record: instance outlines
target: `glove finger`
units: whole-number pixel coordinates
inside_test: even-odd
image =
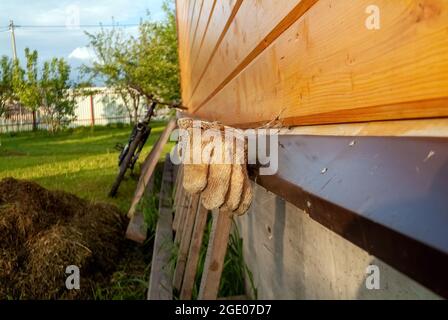
[[[208,167],[208,163],[194,163],[194,159],[201,159],[201,152],[202,148],[193,147],[193,129],[189,128],[187,131],[189,135],[189,149],[190,153],[188,158],[184,166],[184,173],[183,186],[187,192],[195,194],[201,192],[206,187],[207,183]],[[200,137],[195,137],[195,139],[200,139]]]
[[[233,211],[237,209],[241,201],[243,190],[245,175],[244,177],[243,167],[240,163],[232,165],[232,169],[229,188],[223,208],[226,211]]]
[[[209,167],[209,172],[207,180],[207,185],[202,194],[202,202],[205,208],[211,210],[221,207],[225,202],[230,183],[232,168],[231,159],[227,159],[230,161],[226,163],[226,157],[233,146],[231,139],[224,139],[220,130],[218,130],[219,134],[215,137],[219,138],[221,143],[215,146],[213,150],[214,157]],[[219,153],[220,158],[216,157]]]
[[[253,195],[252,186],[248,176],[246,167],[244,167],[244,176],[245,176],[244,180],[243,193],[242,191],[241,201],[238,207],[234,212],[233,210],[233,214],[238,215],[243,215],[247,212],[250,207],[252,201]]]
[[[229,185],[231,173],[231,165],[221,164],[211,164],[209,167],[209,171],[207,185],[202,194],[202,202],[205,208],[209,210],[217,209],[222,206],[225,201],[226,196]]]
[[[194,194],[199,193],[204,190],[207,184],[207,177],[209,166],[205,164],[184,164],[184,173],[183,186],[187,192]]]

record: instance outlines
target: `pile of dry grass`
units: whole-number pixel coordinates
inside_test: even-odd
[[[123,216],[116,207],[104,204],[94,204],[70,194],[58,191],[49,191],[35,183],[8,178],[0,181],[0,299],[10,298],[35,299],[92,298],[92,283],[105,277],[113,271],[117,259],[119,258],[124,235],[124,223]],[[81,290],[67,290],[65,286],[66,277],[65,270],[68,265],[77,265],[81,270]]]

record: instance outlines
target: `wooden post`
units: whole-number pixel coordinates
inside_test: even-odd
[[[171,191],[173,183],[173,166],[168,155],[166,155],[159,200],[159,217],[157,225],[154,243],[149,286],[147,298],[150,300],[172,300],[172,275],[171,270],[167,270],[167,266],[169,265],[170,255],[169,248],[173,246],[172,221],[171,198]]]
[[[181,164],[178,168],[176,175],[176,180],[175,191],[176,193],[174,197],[174,210],[177,210],[178,205],[179,205],[182,194],[184,192],[182,184],[183,172],[183,167]],[[176,230],[177,223],[176,218],[176,216],[173,225],[173,229]]]
[[[126,232],[126,238],[141,244],[146,240],[147,236],[147,228],[145,224],[144,217],[142,210],[136,210],[130,219]],[[154,174],[149,181],[144,193],[144,198],[145,196],[148,200],[152,193],[154,185]]]
[[[91,126],[93,127],[95,125],[95,121],[94,106],[94,102],[93,95],[90,95],[90,104],[91,120]]]
[[[173,229],[176,233],[177,235],[178,228],[181,222],[182,218],[183,208],[185,204],[185,199],[188,195],[183,187],[183,181],[182,183],[183,175],[183,165],[180,165],[178,170],[176,184],[176,192],[173,206],[174,210]]]
[[[225,257],[228,245],[229,238],[232,225],[232,216],[229,212],[215,210],[213,213],[213,222],[204,266],[198,299],[203,300],[213,300],[217,299],[224,262]]]
[[[128,213],[128,217],[131,218],[135,211],[136,207],[142,196],[144,192],[145,188],[153,174],[162,152],[163,148],[167,142],[172,131],[176,126],[175,120],[171,120],[167,125],[158,140],[145,160],[147,164],[144,168],[144,170],[141,174],[134,196],[132,200],[131,207]]]
[[[194,226],[195,219],[200,200],[200,196],[197,194],[191,196],[191,203],[185,211],[185,222],[182,231],[181,239],[179,249],[174,277],[174,281],[173,285],[176,290],[180,290],[181,288],[183,278],[189,250]]]
[[[199,260],[200,252],[203,240],[204,233],[207,221],[208,213],[209,211],[200,204],[196,214],[194,227],[190,246],[188,255],[188,259],[186,264],[180,297],[181,300],[187,300],[191,299]]]
[[[176,193],[174,203],[174,210],[175,214],[174,215],[173,226],[173,230],[177,232],[177,231],[180,221],[182,210],[181,210],[184,204],[184,197],[187,195],[182,187],[175,191],[177,192]]]
[[[184,192],[184,196],[183,201],[179,207],[179,218],[177,228],[176,227],[175,243],[180,243],[181,238],[187,214],[188,211],[191,204],[192,197],[186,192]]]
[[[174,179],[176,187],[177,187],[178,182],[179,180],[178,181],[181,171],[180,171],[182,167],[182,165],[180,164],[178,165],[176,165],[175,168],[173,179]]]

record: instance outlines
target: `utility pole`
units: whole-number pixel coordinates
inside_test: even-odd
[[[12,44],[13,56],[14,60],[17,60],[17,54],[16,47],[15,34],[14,30],[15,28],[13,20],[10,20],[10,24],[9,27],[11,31],[11,38]]]
[[[10,24],[9,26],[11,33],[11,37],[13,56],[14,62],[18,61],[17,60],[16,39],[15,41],[15,26],[13,20],[10,20]],[[19,131],[20,131],[23,125],[22,108],[21,104],[19,102],[19,111],[20,123],[20,127]]]

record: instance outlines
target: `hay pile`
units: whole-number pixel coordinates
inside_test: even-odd
[[[0,299],[10,298],[31,299],[58,299],[91,298],[93,293],[92,284],[108,276],[114,269],[116,260],[119,258],[124,236],[124,220],[118,209],[113,206],[105,204],[93,204],[68,193],[57,191],[49,191],[35,183],[8,178],[0,181]],[[80,268],[81,290],[67,290],[65,286],[66,275],[65,270],[68,265],[75,265]]]

